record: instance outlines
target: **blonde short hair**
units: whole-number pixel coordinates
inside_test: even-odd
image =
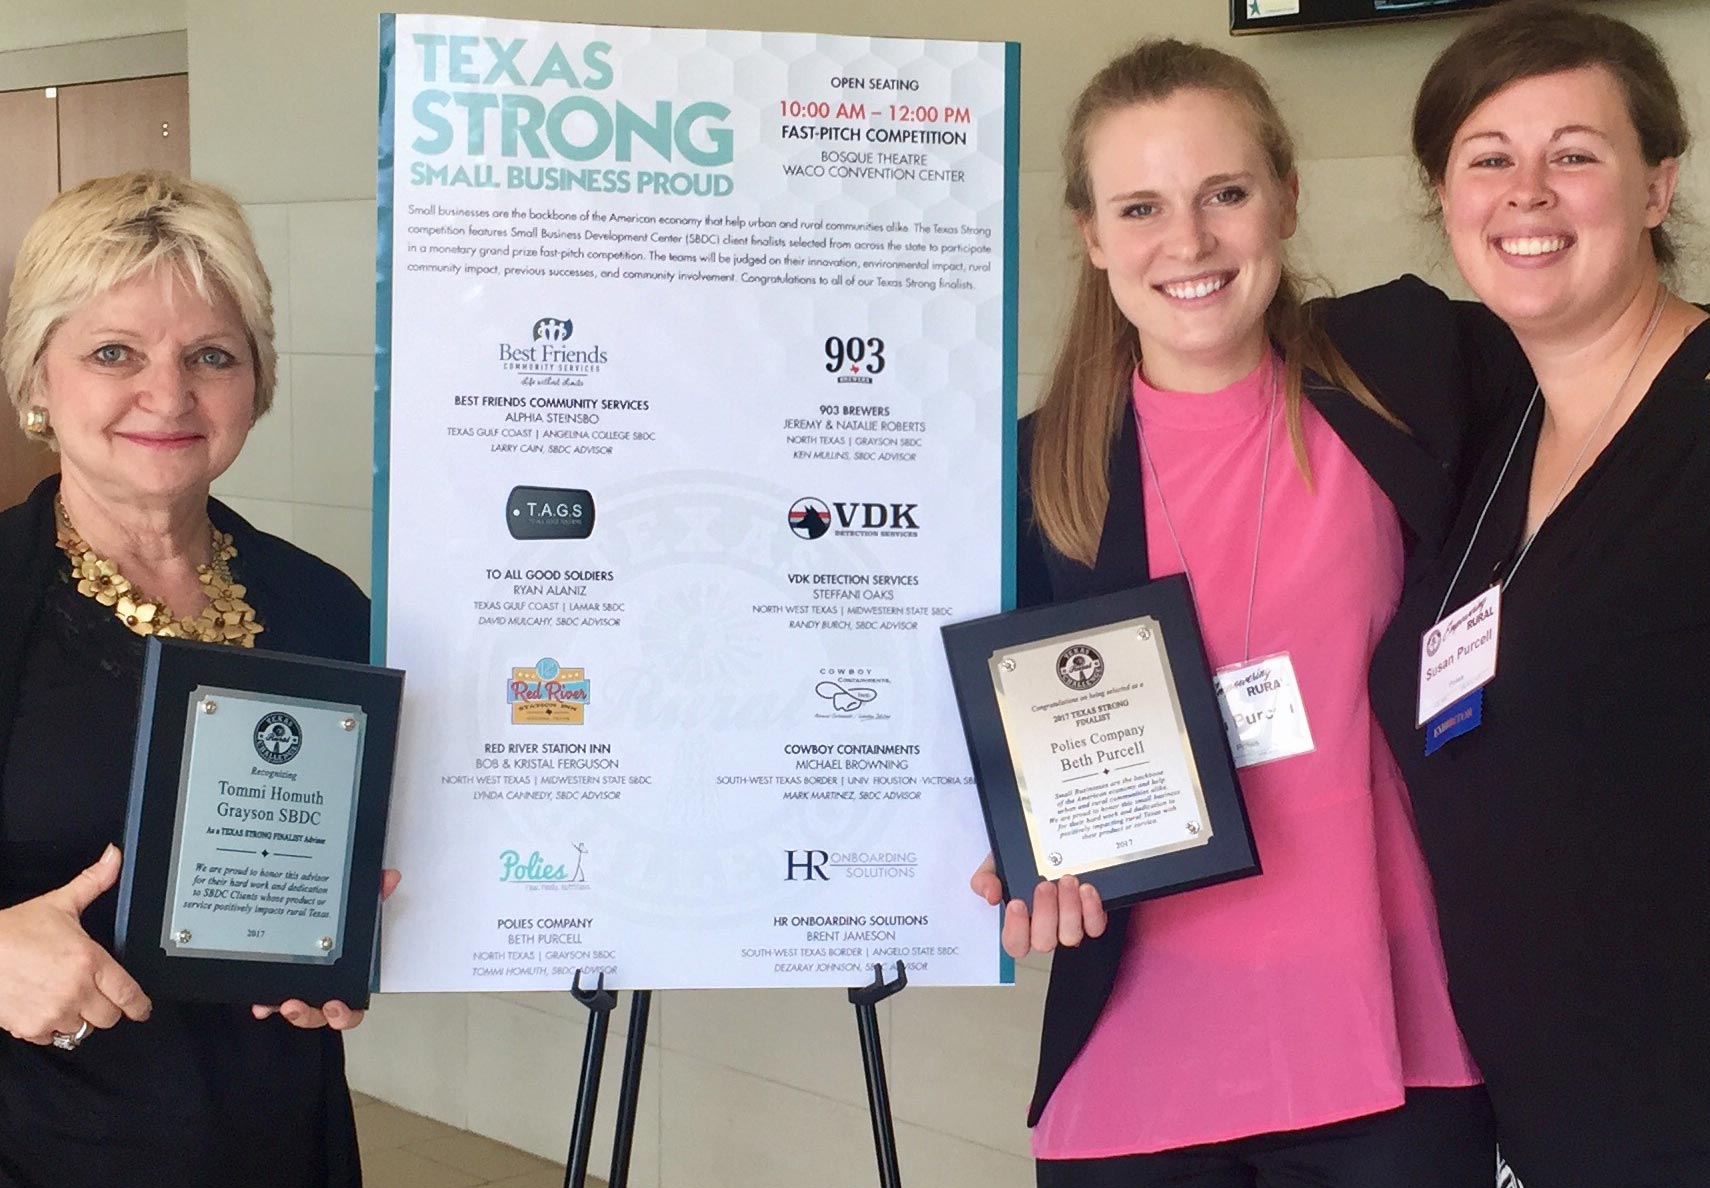
[[[4,338],[0,338],[0,378],[22,423],[42,384],[45,347],[62,321],[84,303],[145,272],[164,265],[176,272],[207,301],[221,291],[233,300],[245,327],[252,353],[255,384],[254,419],[265,413],[273,399],[276,369],[271,288],[243,213],[233,197],[219,188],[158,170],[142,170],[89,181],[58,196],[31,225],[21,245],[7,307]]]

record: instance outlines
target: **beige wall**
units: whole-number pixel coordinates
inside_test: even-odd
[[[178,14],[189,33],[194,167],[199,175],[232,187],[247,204],[276,288],[282,364],[279,401],[220,490],[249,516],[368,580],[375,114],[375,5],[361,0],[198,0],[113,3],[0,0],[24,21],[0,27],[0,49],[171,27]],[[456,0],[443,10],[520,17],[1018,40],[1023,44],[1023,393],[1036,390],[1063,307],[1073,248],[1056,208],[1055,147],[1066,106],[1085,77],[1125,43],[1148,32],[1204,38],[1249,58],[1271,79],[1302,145],[1303,214],[1297,261],[1346,289],[1414,270],[1446,281],[1447,258],[1422,223],[1403,146],[1407,103],[1426,62],[1459,25],[1451,21],[1332,33],[1227,39],[1224,0],[985,0],[873,0],[839,9],[769,0]],[[656,1001],[633,1183],[651,1188],[871,1184],[874,1176],[854,1026],[841,994],[817,992],[661,994]],[[563,1157],[585,1016],[565,994],[383,997],[350,1046],[352,1081],[366,1092],[550,1156]],[[1019,1188],[1032,1183],[1022,1116],[1033,1063],[1045,965],[1029,961],[1012,991],[910,991],[880,1009],[907,1181],[936,1188]],[[1710,134],[1710,109],[1696,81],[1696,65],[1710,55],[1710,12],[1692,0],[1631,0],[1607,6],[1657,35],[1673,57],[1701,129]],[[608,1124],[623,1022],[616,1020],[604,1099]],[[1687,195],[1710,193],[1697,166],[1688,169]]]
[[[0,0],[0,52],[185,29],[186,0]]]

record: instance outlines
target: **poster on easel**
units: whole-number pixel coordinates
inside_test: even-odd
[[[568,989],[577,973],[623,988],[857,986],[902,959],[914,984],[976,985],[1010,980],[997,943],[997,915],[966,884],[988,847],[938,633],[943,623],[998,611],[1011,601],[1017,254],[1018,47],[1013,44],[559,24],[446,16],[382,16],[376,386],[375,656],[408,672],[387,862],[406,876],[386,911],[380,987],[388,991]]]

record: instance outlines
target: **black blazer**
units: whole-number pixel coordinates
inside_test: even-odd
[[[1476,429],[1502,405],[1505,392],[1532,386],[1523,356],[1501,325],[1483,307],[1454,302],[1416,277],[1406,276],[1384,286],[1317,304],[1315,310],[1345,358],[1408,429],[1397,429],[1346,392],[1308,375],[1305,395],[1395,505],[1407,547],[1406,581],[1438,551],[1456,513],[1462,474]],[[1090,597],[1140,585],[1150,581],[1136,422],[1131,404],[1126,406],[1107,470],[1110,498],[1095,564],[1090,568],[1055,551],[1034,523],[1030,489],[1031,421],[1023,421],[1019,441],[1017,592],[1020,607]],[[1038,1076],[1027,1124],[1036,1124],[1048,1099],[1090,1035],[1113,988],[1129,922],[1129,909],[1114,910],[1104,936],[1055,952],[1045,1009]]]
[[[349,578],[331,566],[283,540],[257,530],[225,505],[210,499],[209,516],[216,528],[232,535],[239,554],[234,566],[246,585],[270,593],[265,610],[267,632],[260,637],[263,648],[271,642],[320,657],[367,663],[369,656],[369,601]],[[23,503],[0,513],[0,773],[5,770],[24,657],[52,581],[68,564],[58,546],[53,506],[59,483],[57,475],[44,479]]]

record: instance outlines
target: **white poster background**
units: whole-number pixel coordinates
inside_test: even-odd
[[[601,27],[433,16],[383,17],[376,562],[376,638],[408,678],[387,861],[406,877],[386,911],[381,986],[387,991],[564,989],[578,969],[624,988],[854,985],[901,958],[917,984],[985,984],[1007,979],[994,914],[966,886],[987,845],[938,634],[942,623],[1000,610],[1013,402],[1014,46],[812,35]],[[519,485],[589,492],[594,526],[584,539],[513,539],[506,505]],[[511,677],[544,661],[582,722],[512,723]],[[632,136],[624,161],[619,122],[683,117],[698,102],[698,122],[674,129],[706,162],[729,135],[728,163],[696,164],[679,140]],[[815,540],[790,509],[823,511],[833,527]],[[601,117],[612,120],[606,151],[582,162],[561,153],[599,145]],[[862,341],[838,369],[827,339]]]

